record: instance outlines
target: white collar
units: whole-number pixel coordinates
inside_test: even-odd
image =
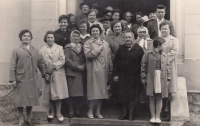
[[[87,36],[90,37],[90,34],[85,34],[84,37],[81,33],[80,36],[82,39],[85,39]]]
[[[159,19],[157,17],[157,22],[159,22],[161,20]],[[164,18],[162,18],[161,21],[163,22],[164,20]]]

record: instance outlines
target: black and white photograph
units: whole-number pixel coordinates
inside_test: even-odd
[[[0,0],[0,94],[0,126],[200,126],[200,45],[200,0]]]

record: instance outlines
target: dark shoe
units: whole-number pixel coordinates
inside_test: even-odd
[[[129,121],[133,121],[134,119],[133,115],[130,115],[129,117]]]
[[[79,114],[74,115],[79,118],[82,118],[82,116],[83,115]]]
[[[128,119],[128,116],[129,115],[125,114],[121,116],[120,115],[119,120],[123,120]]]
[[[69,118],[73,118],[75,116],[73,114],[69,114],[68,117]]]

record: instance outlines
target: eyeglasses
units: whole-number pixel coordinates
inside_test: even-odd
[[[144,33],[145,35],[146,31],[141,31],[138,33]]]

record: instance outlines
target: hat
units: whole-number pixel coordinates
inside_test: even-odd
[[[112,21],[112,19],[110,18],[104,18],[99,21],[101,22],[108,21]]]
[[[86,2],[82,2],[79,6],[80,9],[82,9],[82,6],[85,5],[89,6],[89,8],[91,8],[91,4]]]
[[[92,6],[93,7],[99,10],[101,9],[97,3],[93,3]]]

